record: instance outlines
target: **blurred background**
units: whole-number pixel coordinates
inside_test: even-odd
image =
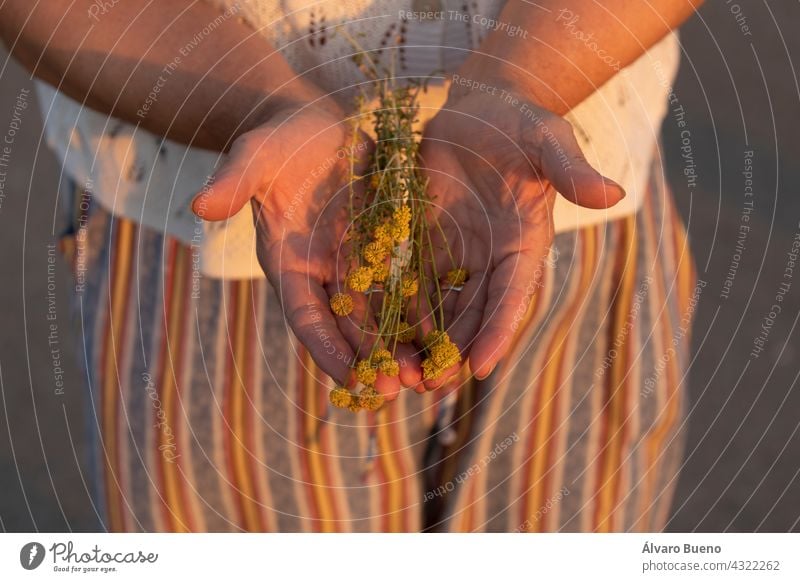
[[[794,238],[800,235],[800,120],[800,83],[792,62],[800,56],[800,2],[709,2],[682,30],[683,60],[675,91],[676,102],[662,129],[672,188],[687,225],[700,279],[707,282],[697,309],[693,340],[693,359],[688,380],[691,397],[688,448],[668,530],[673,531],[800,531],[800,391],[797,386],[800,364],[797,324],[800,316],[800,261],[795,267],[794,280],[784,276]],[[48,245],[54,244],[53,212],[60,169],[42,142],[41,123],[29,75],[0,51],[0,134],[10,127],[18,95],[29,89],[28,101],[0,175],[0,517],[0,531],[85,531],[100,527],[83,483],[83,388],[66,320],[57,322],[64,389],[54,386],[50,321],[45,316],[54,299],[60,313],[67,313],[68,274],[62,262],[55,263],[55,297],[48,297]],[[697,178],[693,187],[680,149],[688,130]],[[751,151],[753,196],[745,199],[745,156]],[[768,331],[763,351],[753,356],[754,340],[764,336],[763,324]],[[733,261],[740,262],[726,296],[725,285]],[[764,324],[782,292],[781,313]],[[679,127],[674,107],[682,106],[686,127]],[[743,222],[746,201],[754,201],[749,222]],[[739,237],[743,223],[750,227],[745,239]]]

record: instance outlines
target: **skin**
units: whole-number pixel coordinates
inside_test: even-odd
[[[453,83],[446,105],[426,127],[421,155],[429,168],[430,186],[437,194],[442,214],[452,216],[447,240],[464,242],[456,254],[473,275],[460,293],[445,298],[451,337],[465,356],[464,361],[479,380],[488,376],[506,354],[513,337],[514,316],[521,304],[530,304],[530,288],[536,288],[553,235],[552,209],[556,190],[578,205],[590,208],[609,208],[626,196],[621,187],[598,173],[586,162],[569,124],[561,116],[589,96],[618,71],[607,62],[628,65],[692,14],[702,2],[681,0],[662,0],[645,2],[588,0],[529,2],[509,0],[497,20],[520,26],[528,35],[510,36],[500,28],[488,36],[480,49],[472,54],[458,72],[459,78],[473,80],[495,88],[493,92],[471,90],[466,84]],[[435,382],[426,382],[427,389],[438,388],[459,370],[456,366]],[[568,164],[560,163],[547,127],[568,157]],[[576,39],[575,30],[592,37],[595,45]]]
[[[86,0],[5,0],[0,6],[0,36],[17,59],[33,73],[87,106],[139,125],[147,131],[198,147],[230,152],[226,162],[192,204],[196,214],[207,220],[225,220],[252,200],[258,235],[260,263],[282,300],[288,323],[323,371],[344,384],[360,337],[350,320],[331,316],[327,298],[338,289],[343,272],[338,247],[347,221],[335,199],[342,196],[348,170],[338,152],[355,148],[358,163],[364,164],[370,148],[368,137],[350,131],[344,106],[296,73],[262,36],[233,17],[219,23],[211,37],[183,56],[181,48],[220,14],[213,6],[195,0],[121,1],[95,19],[89,16],[94,2]],[[526,29],[526,38],[511,38],[500,29],[490,34],[458,73],[463,77],[490,83],[516,97],[550,129],[572,162],[565,168],[539,125],[498,105],[497,98],[453,85],[446,106],[426,127],[422,155],[440,204],[470,236],[467,244],[456,248],[473,275],[461,294],[450,293],[446,304],[451,333],[476,377],[486,377],[506,353],[511,338],[510,321],[552,238],[552,207],[556,189],[580,205],[598,209],[614,205],[624,194],[619,186],[597,174],[584,160],[568,124],[561,117],[615,74],[586,43],[577,40],[564,24],[564,9],[579,17],[578,27],[624,67],[688,17],[701,2],[678,0],[540,1],[536,3],[509,0],[498,19]],[[422,390],[419,357],[403,353],[400,379],[381,378],[378,388],[392,398],[402,384]],[[180,63],[144,118],[137,114],[168,64],[181,54]],[[296,196],[298,186],[316,172],[303,196]],[[338,160],[319,172],[320,160]],[[456,226],[445,224],[455,241]]]

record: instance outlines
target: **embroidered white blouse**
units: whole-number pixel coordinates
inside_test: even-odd
[[[232,279],[264,277],[255,255],[255,232],[249,207],[224,223],[207,224],[194,217],[189,208],[190,201],[221,159],[220,155],[166,140],[136,126],[84,107],[45,83],[36,84],[45,121],[46,140],[62,162],[66,174],[91,192],[96,202],[110,212],[175,237],[192,246],[199,255],[201,272],[208,276]],[[424,109],[443,104],[449,79],[471,49],[477,48],[485,35],[498,28],[510,35],[526,35],[525,30],[497,20],[504,0],[215,0],[220,7],[220,18],[244,18],[264,34],[298,72],[305,72],[326,91],[340,91],[345,101],[355,93],[350,88],[365,79],[350,57],[354,51],[350,42],[332,29],[342,23],[366,50],[400,45],[399,67],[403,75],[438,78],[425,98]],[[559,196],[553,213],[557,233],[631,214],[640,206],[662,123],[679,58],[677,35],[670,35],[613,78],[566,116],[575,128],[576,136],[589,161],[602,173],[620,183],[629,194],[618,206],[608,210],[589,210],[578,207]],[[213,29],[220,24],[218,19],[199,32],[192,42],[213,42]],[[567,18],[563,25],[579,34],[579,29]]]

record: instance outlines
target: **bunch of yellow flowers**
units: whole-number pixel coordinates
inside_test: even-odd
[[[399,374],[400,364],[395,356],[398,344],[409,344],[417,339],[419,327],[411,322],[412,305],[427,305],[435,327],[421,340],[423,378],[431,381],[461,361],[461,354],[444,329],[442,293],[445,288],[460,288],[469,278],[468,270],[457,267],[445,240],[445,249],[453,265],[441,278],[437,271],[434,253],[442,250],[441,239],[434,245],[431,231],[443,232],[431,210],[432,198],[427,191],[427,182],[418,165],[419,132],[414,129],[417,113],[418,85],[394,86],[387,78],[376,80],[378,107],[368,113],[373,119],[376,143],[367,176],[356,176],[355,161],[351,157],[350,222],[347,238],[349,253],[344,288],[330,298],[330,308],[338,317],[352,317],[355,306],[354,296],[361,293],[367,296],[365,313],[361,314],[362,345],[353,367],[354,376],[362,388],[357,393],[339,385],[330,392],[330,401],[335,406],[353,411],[380,409],[385,399],[374,387],[379,375],[395,377]],[[352,185],[363,179],[366,194],[357,194]],[[377,331],[367,323],[373,320],[377,323]]]

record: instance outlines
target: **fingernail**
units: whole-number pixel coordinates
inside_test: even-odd
[[[608,178],[603,177],[603,183],[612,188],[615,188],[619,190],[621,194],[621,198],[620,199],[624,198],[627,194],[625,190],[621,185],[614,181]]]
[[[193,213],[199,217],[202,217],[203,210],[200,206],[200,199],[204,197],[206,193],[200,193],[195,196],[192,200],[191,205],[191,209]]]
[[[494,370],[496,365],[493,365],[488,371],[485,375],[480,375],[476,374],[475,376],[479,381],[483,381],[484,380],[490,376]]]
[[[204,215],[205,205],[202,201],[209,193],[216,179],[216,175],[212,175],[207,178],[200,192],[192,199],[191,208],[194,213],[200,217]]]

